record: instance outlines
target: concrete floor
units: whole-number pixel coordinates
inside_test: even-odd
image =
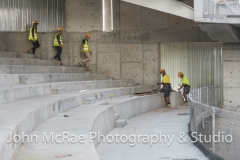
[[[104,143],[100,143],[97,149],[98,154],[102,160],[162,160],[185,159],[190,159],[207,160],[208,158],[204,156],[202,152],[192,144],[190,138],[187,134],[188,130],[189,114],[183,115],[178,115],[178,113],[189,113],[189,107],[182,107],[167,109],[169,108],[163,108],[156,110],[147,113],[128,120],[128,124],[123,128],[116,128],[111,131],[108,135],[116,135],[114,134],[123,135],[149,135],[149,139],[151,135],[159,135],[159,131],[164,135],[174,136],[174,139],[170,146],[162,141],[161,144],[159,141],[151,146],[150,142],[144,144],[142,140],[134,146],[131,147],[129,142],[125,143],[125,144],[113,142],[112,144]],[[187,138],[187,142],[182,144],[178,142],[180,132],[184,132]]]

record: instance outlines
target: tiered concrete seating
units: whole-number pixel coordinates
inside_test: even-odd
[[[35,59],[30,54],[18,53],[12,53],[0,52],[0,65],[0,128],[0,160],[10,160],[22,143],[5,143],[10,137],[9,132],[11,132],[15,135],[29,134],[39,125],[50,118],[55,116],[60,113],[76,107],[81,107],[84,103],[95,102],[101,100],[129,95],[130,95],[136,92],[143,92],[150,91],[156,86],[138,86],[133,80],[113,80],[104,74],[94,74],[84,73],[84,69],[79,67],[69,67],[59,66],[58,63],[50,61]],[[91,107],[89,107],[89,113],[94,112],[94,108],[91,112]],[[97,105],[101,107],[105,105]]]
[[[36,135],[39,139],[43,139],[43,134],[44,132],[49,136],[52,131],[56,135],[62,135],[64,130],[71,135],[69,136],[75,136],[84,135],[85,139],[84,143],[69,143],[59,144],[55,142],[51,143],[44,143],[40,140],[39,143],[27,143],[22,146],[16,154],[13,160],[28,159],[34,159],[36,160],[56,158],[57,157],[62,158],[66,157],[71,160],[82,159],[100,160],[95,148],[98,146],[98,139],[92,139],[92,143],[90,140],[90,132],[105,135],[114,128],[116,122],[118,118],[127,119],[131,118],[155,109],[161,108],[161,103],[163,95],[158,94],[156,95],[150,95],[142,97],[133,97],[125,96],[113,98],[111,99],[101,100],[94,104],[88,105],[84,105],[71,109],[52,118],[48,120],[44,123],[35,129],[35,131],[31,134]],[[117,119],[116,117],[116,113],[119,114]],[[63,116],[65,115],[69,116],[66,118]]]

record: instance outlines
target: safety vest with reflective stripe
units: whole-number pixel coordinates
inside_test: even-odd
[[[38,40],[37,35],[36,29],[34,29],[34,39],[32,35],[32,29],[34,28],[33,25],[30,29],[29,38],[29,40],[34,40],[34,41]]]
[[[89,52],[90,50],[88,45],[88,41],[89,40],[85,39],[84,48],[84,52]]]
[[[54,38],[54,42],[53,46],[59,46],[63,45],[62,38],[62,37],[58,32]],[[57,35],[59,34],[60,38],[60,45],[58,42]]]

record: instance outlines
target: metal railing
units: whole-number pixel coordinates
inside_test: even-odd
[[[189,95],[190,109],[190,132],[192,137],[196,138],[197,142],[203,147],[211,154],[217,157],[228,160],[238,160],[240,156],[240,114],[235,112],[230,111],[221,109],[223,105],[223,91],[222,86],[213,86],[211,87],[206,87],[198,89],[192,90]]]
[[[194,12],[195,18],[194,16],[195,21],[202,22],[208,22],[221,23],[225,23],[238,24],[240,20],[240,0],[194,0],[194,5],[195,9]]]

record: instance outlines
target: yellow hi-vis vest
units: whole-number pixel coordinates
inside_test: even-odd
[[[29,38],[29,40],[34,40],[34,41],[38,40],[36,30],[35,28],[34,32],[34,37],[33,39],[32,33],[33,25],[30,29]]]
[[[182,84],[185,85],[190,85],[188,78],[185,76],[183,76],[182,80]]]
[[[162,83],[165,84],[170,84],[170,78],[166,73],[162,78]]]
[[[85,39],[84,48],[84,52],[89,52],[90,50],[88,44],[88,40]]]
[[[59,46],[63,45],[62,38],[62,37],[58,32],[54,38],[54,42],[53,46]],[[58,43],[57,36],[59,34],[60,36],[60,42],[61,44]]]

